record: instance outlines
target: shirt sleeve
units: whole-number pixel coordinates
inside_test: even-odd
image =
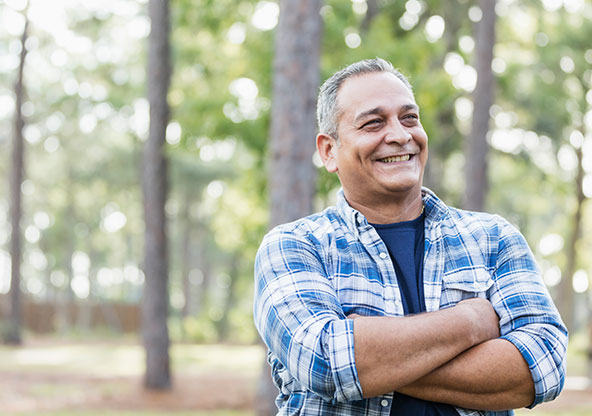
[[[524,238],[515,227],[504,221],[500,236],[493,288],[490,299],[500,319],[501,336],[515,345],[522,355],[528,365],[534,382],[535,398],[530,408],[540,403],[552,400],[560,394],[565,380],[565,360],[568,338],[566,329],[543,281],[533,256]]]
[[[355,364],[353,329],[353,320],[346,319],[334,288],[326,273],[320,254],[313,244],[304,236],[275,229],[265,237],[257,253],[255,264],[254,320],[258,331],[267,346],[278,358],[281,363],[298,382],[325,400],[336,403],[363,399]]]

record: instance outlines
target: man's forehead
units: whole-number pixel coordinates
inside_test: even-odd
[[[405,84],[395,75],[389,72],[373,72],[371,73],[358,75],[347,79],[341,86],[337,94],[337,108],[338,120],[340,120],[345,113],[349,113],[347,118],[359,119],[366,115],[373,114],[383,113],[394,107],[398,110],[407,111],[411,110],[420,111],[416,103],[413,94]]]
[[[370,111],[375,107],[379,107],[378,103],[372,103],[369,101],[376,101],[385,100],[386,102],[382,106],[386,104],[396,104],[407,107],[412,106],[417,108],[413,94],[405,84],[397,77],[393,74],[388,72],[376,72],[372,73],[362,74],[346,79],[340,87],[337,96],[337,102],[339,113],[343,114],[346,109],[352,111],[356,116],[360,113]]]

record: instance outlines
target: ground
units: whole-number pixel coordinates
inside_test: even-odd
[[[124,377],[106,379],[80,375],[52,374],[23,374],[2,372],[0,376],[3,387],[0,394],[0,401],[2,405],[2,411],[7,413],[30,412],[38,413],[61,410],[89,410],[120,411],[124,410],[176,412],[180,411],[238,410],[250,411],[253,407],[254,391],[252,380],[246,377],[237,377],[231,374],[208,374],[190,377],[179,377],[174,380],[174,386],[169,392],[151,392],[144,389],[136,378]]]
[[[61,415],[78,415],[77,411],[95,411],[99,414],[123,414],[125,410],[133,414],[169,414],[175,412],[205,415],[215,414],[252,415],[255,401],[256,382],[264,354],[260,346],[196,345],[176,345],[171,348],[173,375],[173,388],[168,392],[149,392],[142,387],[143,354],[141,347],[132,341],[78,342],[54,340],[29,342],[20,348],[0,347],[0,379],[3,385],[0,391],[1,415],[38,415],[42,414]],[[517,415],[592,415],[592,389],[572,382],[556,401],[539,406],[535,411],[521,410]],[[215,413],[221,409],[228,413]]]

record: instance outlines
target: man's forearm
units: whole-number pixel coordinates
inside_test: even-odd
[[[450,404],[462,407],[480,410],[505,410],[529,406],[534,401],[534,384],[528,367],[522,356],[513,344],[503,339],[494,339],[478,345],[464,352],[457,357],[420,379],[397,390],[400,392],[420,399]]]
[[[497,316],[488,302],[482,299],[471,299],[448,309],[407,317],[357,317],[354,322],[354,343],[356,366],[364,397],[372,397],[399,389],[427,375],[451,360],[462,352],[475,345],[498,336]]]

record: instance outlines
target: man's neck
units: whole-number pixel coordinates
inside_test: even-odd
[[[345,191],[345,196],[350,206],[363,214],[370,223],[379,224],[387,224],[413,220],[419,216],[423,210],[423,203],[420,189],[419,192],[407,193],[401,196],[395,195],[383,199],[379,202],[375,201],[359,201],[354,198],[350,198]]]

